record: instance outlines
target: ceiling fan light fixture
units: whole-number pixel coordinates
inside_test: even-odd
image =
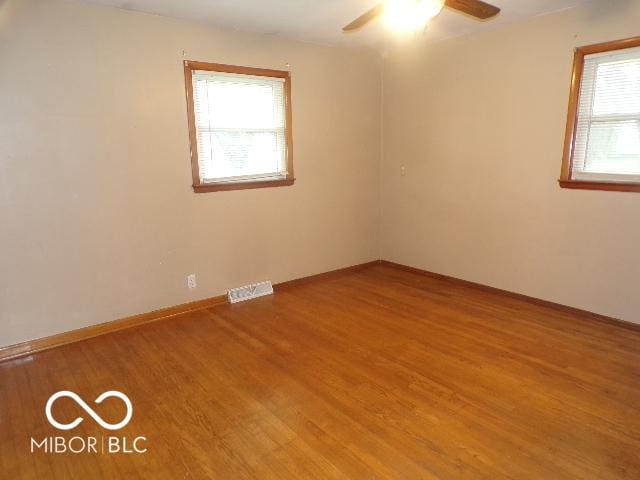
[[[439,14],[444,6],[445,0],[386,0],[384,4],[384,21],[388,28],[396,32],[403,33],[410,33],[424,27],[429,20]]]

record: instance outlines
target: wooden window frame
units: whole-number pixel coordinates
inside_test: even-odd
[[[194,192],[199,193],[260,188],[289,186],[294,184],[292,118],[291,85],[291,72],[285,71],[228,65],[187,60],[184,64],[184,69],[191,159],[193,186]],[[267,180],[234,181],[216,182],[202,182],[200,177],[199,166],[194,98],[193,93],[193,71],[207,71],[265,77],[280,78],[284,79],[285,107],[285,132],[286,144],[287,176],[281,179]]]
[[[575,48],[574,61],[565,137],[562,167],[559,183],[562,188],[593,190],[600,190],[630,192],[640,192],[640,183],[634,182],[608,181],[588,181],[572,179],[573,157],[577,132],[576,132],[579,101],[581,92],[581,86],[585,60],[585,56],[593,54],[627,49],[631,48],[640,47],[640,37],[635,37],[591,45]]]

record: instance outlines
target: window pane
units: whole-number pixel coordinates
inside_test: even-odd
[[[254,176],[277,173],[281,173],[282,155],[284,140],[284,131],[262,132],[250,132],[240,131],[234,132],[222,131],[204,132],[200,144],[203,155],[200,160],[204,168],[201,174],[204,180],[209,180],[219,178]]]
[[[640,121],[616,121],[597,123],[593,123],[590,128],[586,160],[584,171],[588,172],[630,174],[640,174]]]
[[[593,109],[593,114],[597,116],[602,115],[629,114],[640,114],[640,59],[629,60],[599,64],[597,71]]]
[[[282,126],[276,114],[275,102],[276,96],[273,85],[259,85],[243,84],[215,81],[217,82],[207,82],[206,89],[203,93],[207,96],[208,107],[200,118],[200,126],[215,128],[244,128],[249,129],[268,128],[277,128]]]

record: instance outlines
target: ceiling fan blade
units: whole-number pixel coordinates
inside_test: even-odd
[[[382,14],[384,10],[384,4],[380,3],[343,28],[343,32],[347,32],[359,29],[360,28],[372,20],[376,18]]]
[[[480,0],[446,0],[445,5],[450,8],[454,9],[480,19],[487,19],[495,16],[499,13],[501,9],[497,7],[484,2]]]

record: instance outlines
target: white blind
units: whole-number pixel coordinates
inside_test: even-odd
[[[586,55],[585,60],[579,102],[575,144],[573,154],[573,165],[572,178],[578,180],[627,181],[640,182],[640,48],[635,48],[600,54]]]
[[[193,89],[200,179],[203,183],[278,178],[287,176],[285,96],[284,79],[206,71],[193,71]]]

